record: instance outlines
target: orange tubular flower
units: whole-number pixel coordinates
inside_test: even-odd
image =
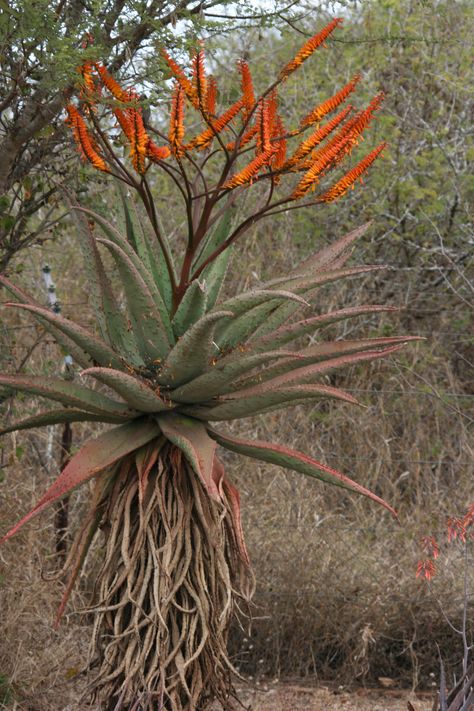
[[[129,118],[132,129],[132,134],[130,140],[130,153],[133,166],[137,172],[143,174],[145,171],[145,161],[147,153],[147,147],[149,140],[149,138],[145,130],[143,120],[141,109],[131,109],[129,112]]]
[[[273,171],[280,171],[284,166],[286,161],[287,143],[285,136],[285,129],[281,118],[277,116],[274,123],[272,139],[276,139],[277,149],[271,161],[271,166]],[[280,176],[275,176],[275,182],[279,182]]]
[[[112,95],[118,100],[124,103],[128,103],[130,100],[130,93],[122,88],[114,78],[112,77],[104,66],[100,64],[96,64],[95,67],[101,78],[103,83]]]
[[[171,107],[170,118],[169,139],[171,146],[171,150],[176,156],[180,156],[183,154],[184,150],[182,143],[184,135],[184,91],[180,83],[176,83],[173,92]]]
[[[89,134],[84,119],[73,104],[69,104],[66,108],[68,115],[67,123],[71,126],[75,140],[84,159],[90,162],[95,168],[104,172],[110,172],[104,160],[97,151],[93,138]]]
[[[199,98],[195,87],[192,83],[186,76],[183,70],[170,56],[165,49],[161,49],[161,54],[170,68],[172,74],[183,90],[185,95],[195,108],[199,109],[200,105],[199,102]]]
[[[206,98],[206,111],[209,116],[214,117],[216,114],[217,90],[217,83],[215,78],[211,75],[208,79],[207,91]]]
[[[416,577],[422,577],[429,581],[436,575],[436,567],[432,559],[422,560],[418,562],[417,566]]]
[[[191,150],[196,147],[202,150],[210,144],[217,134],[218,134],[231,122],[243,107],[243,101],[241,100],[236,102],[225,112],[217,119],[212,122],[212,126],[208,128],[198,136],[188,145],[188,149]]]
[[[255,106],[255,98],[252,77],[247,63],[243,60],[239,60],[238,66],[241,76],[241,83],[242,97],[244,104],[244,120],[247,121]]]
[[[148,142],[146,147],[147,157],[154,162],[158,162],[165,159],[169,157],[171,153],[170,149],[166,146],[157,146],[149,137]]]
[[[194,55],[192,60],[193,76],[193,85],[197,95],[199,107],[201,111],[206,111],[207,81],[205,72],[204,59],[204,50],[201,50]]]
[[[266,165],[269,165],[271,159],[277,150],[277,146],[271,146],[269,150],[256,156],[245,168],[231,178],[224,186],[225,189],[233,189],[239,186],[252,182],[252,179],[260,169]]]
[[[376,159],[386,146],[387,144],[383,142],[363,159],[339,181],[326,192],[318,198],[318,202],[331,202],[337,199],[346,193],[347,191],[364,172],[366,172],[369,167]]]
[[[294,59],[290,62],[280,71],[279,78],[282,82],[284,80],[300,66],[305,60],[311,56],[314,52],[343,21],[342,18],[335,18],[322,30],[305,43],[296,55]]]
[[[266,153],[270,148],[270,134],[271,130],[270,119],[270,110],[269,103],[266,99],[262,99],[259,103],[259,106],[257,114],[257,121],[258,131],[256,137],[256,153]]]
[[[304,158],[331,133],[348,115],[353,110],[353,106],[348,106],[322,127],[317,129],[304,141],[301,144],[295,152],[287,162],[286,167],[290,167],[295,165]]]
[[[128,140],[132,140],[133,133],[133,129],[132,124],[129,119],[129,118],[123,110],[116,108],[113,112],[121,128]]]
[[[82,99],[89,103],[94,103],[94,96],[96,89],[92,72],[93,64],[90,62],[85,62],[82,66],[78,67],[78,72],[82,75],[83,85],[80,91],[80,95]]]
[[[247,131],[243,135],[238,142],[238,147],[241,148],[246,145],[257,135],[258,131],[258,125],[254,125]],[[226,145],[226,149],[230,151],[234,150],[236,146],[236,142],[231,142]]]
[[[322,118],[336,109],[354,90],[361,77],[358,73],[355,77],[338,92],[311,111],[308,115],[303,118],[300,124],[303,127],[309,126],[319,122]]]
[[[300,182],[292,195],[292,199],[298,199],[304,196],[310,189],[314,189],[319,179],[319,177],[335,160],[341,153],[344,154],[346,147],[350,142],[350,135],[346,135],[335,141],[333,141],[331,146],[327,146],[315,152],[313,162],[309,164],[309,168]]]

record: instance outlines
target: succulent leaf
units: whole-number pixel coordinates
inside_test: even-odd
[[[34,317],[38,317],[50,323],[76,343],[83,351],[87,352],[92,359],[101,365],[107,367],[113,367],[117,369],[123,370],[125,366],[123,360],[103,341],[83,327],[72,321],[58,314],[56,314],[44,307],[27,304],[7,303],[7,306],[26,310],[31,313]]]
[[[172,321],[172,328],[176,338],[180,338],[188,329],[194,323],[205,314],[207,303],[207,290],[202,282],[196,280],[191,283],[177,309]]]
[[[300,263],[290,274],[291,277],[295,274],[331,269],[334,261],[341,257],[351,246],[357,240],[367,231],[372,224],[372,220],[353,230],[349,233],[326,247],[318,251]]]
[[[304,335],[315,332],[318,328],[338,322],[338,321],[374,313],[392,312],[400,310],[396,307],[377,305],[370,305],[366,306],[349,307],[298,321],[289,325],[279,327],[265,335],[256,338],[249,343],[250,352],[261,352],[269,348],[279,347]]]
[[[94,310],[102,337],[118,352],[124,356],[128,362],[136,366],[144,365],[133,338],[127,327],[127,322],[121,312],[114,295],[101,258],[94,235],[83,211],[72,196],[68,195],[68,201],[71,208],[72,217],[80,235],[79,244],[82,252],[84,265],[91,296],[91,303]]]
[[[72,340],[56,327],[52,325],[49,321],[36,315],[36,320],[52,335],[63,350],[65,354],[70,354],[78,364],[83,367],[88,367],[93,365],[93,361],[89,354],[81,348]],[[2,285],[18,299],[19,303],[42,307],[35,299],[4,277],[0,275],[0,285]]]
[[[183,453],[195,472],[199,477],[208,492],[210,497],[218,501],[222,500],[218,485],[213,478],[216,443],[208,434],[205,425],[199,421],[181,414],[167,413],[156,417],[164,436],[178,447]]]
[[[310,346],[300,351],[292,353],[289,357],[269,367],[255,376],[250,376],[240,383],[232,382],[230,390],[222,390],[222,394],[226,392],[231,392],[235,389],[237,390],[244,385],[255,384],[287,372],[298,366],[309,365],[330,359],[337,356],[347,355],[363,351],[368,351],[379,347],[406,343],[411,341],[424,340],[420,337],[380,337],[349,341],[324,342]]]
[[[157,379],[159,383],[177,387],[193,379],[209,368],[209,364],[212,358],[217,353],[217,348],[214,342],[214,331],[217,323],[222,319],[232,317],[233,313],[227,310],[208,313],[196,322],[177,342],[166,358],[161,372]]]
[[[72,382],[60,378],[29,375],[8,375],[0,374],[0,384],[15,390],[41,396],[51,400],[60,402],[65,405],[94,413],[100,415],[126,416],[130,419],[138,414],[132,410],[128,409],[126,403],[118,402],[101,393],[96,392]]]
[[[289,287],[299,293],[304,294],[305,298],[309,300],[314,297],[321,286],[338,280],[339,279],[358,275],[377,270],[385,269],[385,266],[373,265],[357,267],[351,269],[335,270],[328,272],[322,272],[308,278],[305,276],[293,280]],[[288,303],[279,306],[262,324],[254,333],[254,337],[261,337],[280,327],[301,309],[296,304]]]
[[[71,408],[65,408],[41,413],[10,424],[6,427],[0,428],[0,436],[11,432],[30,429],[36,427],[47,426],[56,424],[88,421],[105,422],[116,424],[130,420],[130,414],[119,415],[96,414],[82,410]]]
[[[154,283],[159,290],[164,303],[169,313],[172,303],[172,287],[165,257],[156,235],[145,224],[133,199],[128,199],[119,182],[118,186],[127,220],[128,228],[130,232],[130,240],[147,271],[152,277]],[[172,255],[166,240],[166,236],[163,229],[159,229],[164,248],[167,252],[168,263],[172,266],[173,262]]]
[[[218,444],[231,451],[264,461],[314,477],[332,485],[338,486],[361,494],[380,504],[397,517],[395,510],[385,501],[345,475],[302,453],[288,448],[278,444],[274,444],[263,441],[253,441],[235,438],[227,434],[225,435],[209,427],[208,431],[210,436],[216,440]]]
[[[267,389],[262,388],[258,393],[252,394],[248,391],[235,393],[233,397],[222,398],[214,407],[196,407],[187,411],[200,419],[211,421],[218,421],[231,420],[253,416],[277,408],[284,408],[308,399],[313,400],[324,398],[337,399],[354,404],[359,404],[357,400],[349,394],[339,389],[330,386],[305,384],[293,386]]]
[[[169,406],[157,395],[150,385],[147,384],[137,377],[109,368],[90,368],[81,372],[81,375],[89,374],[112,389],[126,401],[131,408],[140,412],[147,413],[154,413],[169,410]]]
[[[167,329],[163,322],[161,313],[158,309],[154,299],[141,275],[141,271],[137,269],[126,253],[116,244],[109,240],[99,239],[98,241],[109,249],[116,262],[122,281],[126,295],[134,333],[140,353],[146,360],[151,361],[164,358],[171,347],[172,339],[169,332],[171,325]]]
[[[264,353],[253,354],[248,357],[245,352],[233,353],[220,359],[206,372],[182,386],[172,391],[171,396],[173,401],[181,403],[195,403],[204,402],[226,391],[235,381],[241,375],[273,360],[282,358],[286,360],[294,354],[290,351],[268,351]],[[294,357],[297,361],[299,356],[295,353]]]
[[[229,236],[235,209],[231,205],[224,213],[217,225],[202,242],[202,246],[193,265],[194,269],[197,269]]]
[[[141,419],[121,425],[100,435],[94,440],[87,442],[72,458],[54,482],[30,512],[26,515],[0,539],[0,544],[14,535],[25,524],[47,507],[71,491],[78,486],[111,467],[132,452],[161,434],[156,421]]]
[[[127,258],[125,261],[130,279],[132,274],[138,274],[140,283],[144,282],[158,310],[169,340],[173,343],[173,338],[168,309],[166,307],[158,287],[152,275],[145,267],[139,256],[127,239],[110,223],[100,215],[86,208],[82,208],[77,209],[91,216],[102,229],[107,238],[111,242],[125,254]],[[97,239],[98,243],[103,240]],[[133,269],[129,266],[132,265]]]
[[[236,383],[236,388],[239,388],[238,392],[241,397],[252,396],[266,393],[270,389],[285,387],[289,385],[301,385],[313,383],[315,379],[332,371],[339,368],[365,361],[370,361],[385,357],[401,349],[404,344],[398,344],[383,349],[351,354],[328,359],[324,361],[300,367],[298,362],[293,365],[298,367],[293,367],[290,371],[268,380],[265,379],[265,370],[261,374],[262,383],[242,390]]]

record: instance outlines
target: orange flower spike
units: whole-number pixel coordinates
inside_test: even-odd
[[[206,99],[206,112],[210,117],[214,117],[216,114],[217,92],[217,83],[215,77],[211,75],[208,79]]]
[[[314,189],[322,172],[333,163],[336,157],[343,151],[350,140],[350,135],[345,135],[330,142],[333,144],[327,146],[320,150],[315,152],[315,156],[312,161],[308,161],[309,168],[291,196],[291,199],[295,200],[304,196],[310,189]]]
[[[238,64],[238,68],[241,75],[241,85],[242,97],[244,104],[244,120],[247,121],[255,106],[255,97],[252,77],[247,63],[243,60],[239,60]]]
[[[66,108],[68,115],[67,123],[72,127],[74,138],[84,159],[90,162],[95,168],[104,172],[110,172],[104,160],[97,151],[92,138],[87,129],[84,119],[73,104],[69,104]]]
[[[253,138],[255,138],[258,132],[258,125],[254,125],[247,131],[243,135],[240,139],[238,143],[238,147],[241,148],[248,144]],[[227,144],[226,147],[227,150],[232,151],[236,148],[236,141]]]
[[[184,136],[184,91],[180,83],[176,83],[173,92],[171,107],[170,118],[169,139],[171,146],[171,152],[180,157],[184,151],[182,143]]]
[[[419,561],[417,565],[416,578],[420,577],[425,578],[429,582],[436,574],[436,567],[432,559],[428,559]]]
[[[333,112],[340,104],[344,102],[349,95],[354,91],[357,84],[361,78],[362,75],[358,74],[337,93],[325,101],[314,109],[302,119],[300,123],[301,127],[306,127],[317,123],[329,113]]]
[[[257,114],[257,122],[258,128],[256,144],[256,150],[257,154],[268,151],[270,147],[270,137],[271,133],[270,118],[270,111],[269,102],[263,98],[259,103],[259,106]]]
[[[94,99],[94,95],[96,91],[94,80],[92,73],[93,64],[90,62],[85,62],[82,66],[78,67],[78,71],[81,75],[83,83],[81,87],[80,94],[81,98],[90,103],[95,103]]]
[[[285,136],[285,129],[281,118],[277,116],[274,124],[273,137],[277,139],[277,144],[276,142],[277,149],[272,159],[271,163],[272,171],[277,172],[281,170],[284,166],[286,161],[287,143]],[[281,176],[277,175],[275,178],[275,182],[279,182]]]
[[[287,162],[287,167],[295,165],[304,158],[331,133],[348,115],[353,110],[353,106],[348,106],[322,127],[317,129],[304,141],[301,144],[295,152]]]
[[[165,49],[161,49],[161,54],[168,65],[172,74],[183,90],[185,95],[195,108],[199,110],[199,98],[195,87],[192,83],[186,76],[183,69],[172,59]]]
[[[333,202],[346,193],[349,188],[362,176],[385,148],[387,144],[384,142],[372,151],[340,180],[325,193],[318,198],[318,202]]]
[[[130,141],[130,147],[132,163],[136,171],[141,174],[145,173],[145,161],[147,153],[147,146],[149,138],[145,130],[141,109],[131,109],[129,112],[129,119],[132,129],[132,135]]]
[[[130,93],[122,88],[114,78],[112,77],[104,66],[100,64],[96,64],[95,67],[100,76],[103,83],[112,95],[118,100],[124,103],[128,103],[130,100]]]
[[[205,72],[204,59],[204,50],[202,49],[194,55],[192,60],[193,78],[193,85],[198,98],[198,104],[201,111],[205,111],[207,103],[206,101],[207,91],[207,80]]]
[[[128,140],[132,140],[133,132],[133,128],[129,118],[123,110],[117,108],[117,109],[112,110],[123,132]]]
[[[166,146],[157,146],[149,137],[146,148],[147,157],[154,162],[158,162],[165,159],[169,157],[171,153],[170,149]]]
[[[354,138],[354,143],[356,143],[357,139],[368,126],[373,118],[373,114],[378,110],[385,97],[385,93],[381,92],[372,99],[372,100],[367,108],[357,114],[354,124],[351,130]]]
[[[290,62],[280,71],[279,78],[282,81],[286,80],[288,76],[301,66],[305,60],[309,58],[314,52],[343,21],[342,18],[335,18],[321,31],[308,40],[299,51],[291,62]]]
[[[198,136],[188,145],[188,149],[191,150],[196,147],[201,150],[205,148],[210,144],[217,134],[221,133],[224,128],[232,121],[243,107],[243,100],[238,100],[218,118],[212,122],[212,127],[208,128]]]
[[[271,146],[269,150],[258,155],[242,170],[225,183],[224,188],[230,190],[248,183],[252,182],[252,179],[261,168],[269,164],[270,160],[277,150],[277,146]]]

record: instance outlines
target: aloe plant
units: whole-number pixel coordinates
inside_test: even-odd
[[[102,216],[78,205],[72,193],[66,196],[78,230],[97,328],[94,332],[44,307],[4,276],[0,282],[16,300],[6,306],[24,311],[47,329],[82,369],[82,382],[32,375],[0,375],[0,386],[12,392],[27,392],[60,405],[4,427],[0,434],[58,423],[88,421],[113,425],[83,445],[37,503],[1,540],[10,539],[21,527],[75,487],[94,479],[94,492],[63,570],[69,577],[58,615],[59,620],[89,547],[100,528],[105,540],[105,555],[96,586],[92,651],[92,692],[102,709],[132,708],[203,709],[216,699],[230,709],[234,672],[226,650],[227,631],[239,598],[250,599],[254,585],[241,525],[239,493],[226,474],[217,447],[289,469],[368,497],[395,514],[390,505],[355,481],[306,454],[276,443],[242,439],[219,424],[326,398],[357,404],[353,395],[327,384],[325,377],[335,369],[388,357],[413,338],[403,336],[314,342],[311,346],[292,348],[294,342],[340,320],[395,310],[384,305],[354,306],[315,315],[311,303],[321,286],[381,269],[377,266],[346,267],[354,242],[366,232],[367,223],[304,260],[285,274],[230,298],[220,297],[234,242],[260,220],[281,211],[334,201],[345,193],[383,150],[383,143],[330,186],[327,178],[351,153],[381,102],[381,94],[359,112],[349,106],[321,125],[355,89],[359,76],[305,116],[296,130],[286,130],[278,111],[277,91],[341,23],[336,19],[303,46],[270,87],[256,97],[248,64],[239,61],[242,95],[227,111],[217,111],[216,79],[205,75],[203,49],[193,56],[191,77],[164,51],[163,62],[174,79],[168,136],[145,125],[137,93],[122,88],[102,64],[81,66],[77,102],[69,104],[67,119],[83,157],[97,169],[115,176],[121,186],[125,228],[123,232]],[[186,231],[182,256],[166,240],[149,177],[152,167],[163,170],[183,200]],[[124,304],[115,293],[102,258],[108,252],[117,267]],[[184,107],[205,125],[195,136],[185,140]],[[238,199],[253,183],[260,202],[246,214]],[[130,156],[124,159],[116,148],[117,130],[102,114],[113,113]],[[290,140],[298,144],[290,154]]]

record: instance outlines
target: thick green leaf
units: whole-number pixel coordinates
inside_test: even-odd
[[[331,283],[340,279],[365,274],[371,272],[385,269],[387,267],[376,265],[368,265],[370,266],[357,267],[349,269],[338,269],[327,272],[322,272],[308,279],[304,277],[300,279],[296,279],[290,284],[290,288],[298,293],[304,294],[305,298],[309,300],[317,293],[320,288],[326,284]],[[254,333],[254,337],[261,337],[269,333],[282,325],[290,319],[301,308],[295,304],[287,303],[279,306],[271,315]]]
[[[130,407],[140,412],[147,413],[154,413],[169,410],[170,406],[165,403],[148,384],[137,377],[109,368],[90,368],[82,372],[81,375],[89,374],[106,385],[111,388],[127,402]]]
[[[91,358],[102,366],[115,368],[121,370],[125,368],[124,361],[103,341],[83,327],[70,320],[43,307],[24,304],[8,303],[7,306],[23,309],[44,320],[50,323],[76,343],[78,346],[89,354]]]
[[[35,314],[36,320],[52,335],[62,349],[65,355],[69,354],[81,367],[88,367],[93,365],[93,360],[87,353],[61,331],[46,320]],[[21,289],[2,276],[0,276],[0,284],[16,297],[20,303],[42,308],[42,305]]]
[[[319,377],[342,367],[368,361],[376,360],[392,354],[403,348],[403,343],[378,350],[368,351],[328,359],[322,362],[317,363],[300,367],[299,363],[295,363],[295,367],[288,372],[265,381],[260,384],[243,390],[239,388],[238,393],[239,397],[248,397],[260,394],[264,394],[276,388],[285,387],[289,385],[302,385],[311,383]]]
[[[201,276],[204,283],[207,296],[207,310],[213,309],[215,305],[220,293],[228,270],[230,259],[233,253],[232,245],[225,250],[211,263],[205,268]]]
[[[227,238],[230,234],[232,223],[234,216],[235,209],[231,204],[225,211],[216,228],[209,232],[206,238],[203,242],[193,266],[193,271],[197,269]],[[223,254],[228,251],[226,249]]]
[[[309,305],[307,301],[289,291],[279,290],[254,290],[228,300],[223,303],[222,308],[231,309],[235,316],[232,323],[223,325],[216,330],[215,341],[221,349],[233,348],[238,344],[246,341],[248,337],[258,329],[262,324],[268,320],[268,315],[274,311],[280,304],[289,301],[298,303],[295,308]]]
[[[160,292],[168,313],[172,310],[172,287],[167,264],[163,251],[166,250],[169,263],[173,269],[173,261],[171,251],[166,240],[166,235],[161,225],[157,224],[163,247],[160,245],[157,235],[153,233],[149,220],[143,220],[133,199],[127,199],[123,188],[119,183],[119,188],[127,222],[127,227],[130,233],[130,240],[149,274],[153,277],[154,282]]]
[[[169,333],[171,326],[165,327],[161,315],[151,294],[140,273],[124,251],[117,245],[109,240],[98,239],[99,243],[103,244],[108,248],[115,260],[121,277],[124,290],[126,294],[133,330],[141,355],[149,361],[162,360],[170,350],[173,340]]]
[[[80,485],[114,465],[129,454],[161,434],[156,421],[140,419],[114,428],[102,434],[98,438],[87,443],[75,454],[61,473],[32,510],[0,539],[0,544],[11,537],[26,523],[47,507]]]
[[[210,421],[218,421],[231,420],[253,416],[277,408],[282,409],[291,405],[296,401],[299,403],[305,400],[316,400],[321,398],[342,400],[354,404],[359,404],[357,400],[347,393],[334,387],[323,385],[299,385],[287,387],[275,388],[253,394],[241,395],[237,392],[233,398],[223,398],[213,407],[180,408],[185,412],[199,419]]]
[[[169,311],[164,302],[158,287],[152,275],[147,269],[137,253],[125,237],[109,222],[100,215],[92,211],[85,208],[76,208],[83,212],[92,216],[111,242],[115,244],[127,257],[127,262],[133,265],[133,271],[140,275],[140,280],[146,284],[148,291],[151,295],[160,314],[162,322],[167,334],[169,340],[173,341],[171,326],[169,315]]]
[[[71,382],[60,378],[29,375],[2,375],[0,377],[0,384],[18,391],[25,392],[63,403],[65,405],[84,410],[100,415],[126,416],[130,418],[137,416],[137,412],[127,408],[126,403],[121,403],[111,399],[107,396]]]
[[[172,320],[172,326],[175,337],[179,338],[195,323],[205,314],[207,305],[207,292],[203,283],[195,280],[189,286]]]
[[[83,211],[79,210],[79,206],[76,200],[69,193],[67,196],[73,218],[75,222],[80,236],[79,243],[82,252],[85,271],[90,292],[91,301],[103,338],[132,365],[140,366],[144,364],[132,336],[127,327],[127,322],[118,305],[112,290],[111,285],[102,262],[95,238],[89,223]]]
[[[364,234],[372,224],[372,221],[369,221],[349,233],[335,242],[320,250],[302,262],[298,264],[296,268],[289,274],[305,272],[311,272],[330,269],[333,263],[350,248],[353,243]]]
[[[360,237],[365,233],[372,224],[372,220],[355,229],[335,242],[314,253],[300,263],[284,277],[277,278],[265,283],[263,286],[267,288],[274,286],[279,286],[287,280],[290,287],[292,281],[315,273],[313,272],[332,270],[341,267],[347,261],[351,254],[350,249],[351,245]]]
[[[290,371],[297,367],[325,361],[338,356],[347,355],[380,347],[406,343],[423,339],[419,337],[401,337],[386,337],[365,339],[350,341],[340,341],[321,343],[311,346],[295,353],[291,356],[261,371],[256,375],[247,377],[239,381],[235,380],[229,384],[229,389],[222,389],[222,394],[237,391],[244,387],[254,385]]]
[[[197,322],[180,338],[167,357],[158,379],[159,384],[166,384],[172,387],[177,387],[195,378],[207,369],[211,360],[218,350],[214,341],[214,330],[217,323],[222,319],[232,317],[234,313],[227,311],[217,311],[205,315]]]
[[[221,501],[221,494],[213,476],[216,445],[214,440],[210,438],[205,427],[202,422],[180,414],[169,413],[157,416],[157,420],[164,435],[183,452],[185,456],[205,487],[210,497],[216,500]]]
[[[301,320],[287,326],[282,326],[264,336],[253,339],[249,344],[249,348],[251,352],[260,352],[270,349],[274,349],[307,334],[313,333],[320,328],[337,322],[343,320],[356,317],[362,315],[387,312],[395,312],[399,310],[397,307],[376,305],[350,307]]]
[[[10,432],[31,429],[35,427],[54,425],[69,422],[78,422],[87,421],[106,422],[116,424],[127,421],[131,419],[130,415],[117,415],[97,414],[72,408],[53,410],[35,415],[10,424],[6,427],[0,428],[0,436]]]
[[[323,464],[300,452],[285,447],[278,444],[274,444],[263,441],[252,441],[236,438],[229,435],[225,435],[209,427],[208,433],[222,446],[231,451],[264,461],[317,478],[327,483],[341,487],[361,494],[380,504],[397,517],[395,510],[385,501],[345,475]]]
[[[181,403],[195,403],[204,402],[218,395],[232,385],[239,376],[275,359],[287,359],[294,354],[290,351],[273,351],[247,356],[244,351],[232,354],[216,361],[209,370],[191,381],[171,392],[170,396],[173,401]],[[298,354],[293,355],[298,361]]]

